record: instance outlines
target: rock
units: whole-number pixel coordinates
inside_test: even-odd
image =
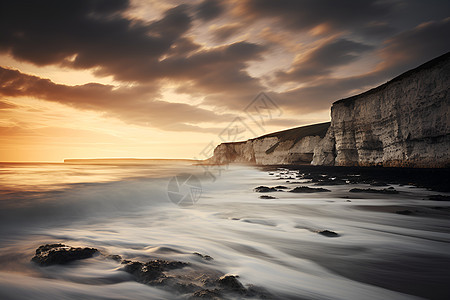
[[[395,190],[395,189],[391,187],[392,188],[378,190],[376,189],[366,188],[368,189],[354,188],[348,191],[354,193],[359,193],[363,192],[368,193],[389,194],[398,194],[399,192]]]
[[[324,231],[320,231],[317,233],[327,237],[339,237],[340,235],[335,232],[327,230],[322,230]]]
[[[122,257],[119,255],[108,255],[107,257],[115,261],[120,262],[122,261]]]
[[[427,198],[429,198],[429,200],[440,201],[450,201],[450,196],[440,195],[431,195]]]
[[[218,285],[222,288],[228,291],[238,292],[242,292],[241,293],[246,291],[245,287],[238,281],[237,276],[231,275],[224,275],[217,280]]]
[[[274,189],[288,189],[288,187],[279,185],[274,187],[276,188]]]
[[[167,276],[163,273],[166,271],[183,268],[189,264],[177,261],[155,260],[148,261],[147,263],[136,261],[123,260],[121,264],[124,264],[124,271],[131,274],[135,277],[136,281],[147,284],[152,285],[157,285],[164,284],[164,279],[167,279]]]
[[[77,247],[77,248],[64,245],[65,244],[47,244],[43,245],[36,249],[35,255],[32,259],[32,261],[42,266],[48,266],[58,264],[66,264],[78,260],[90,258],[95,254],[98,253],[98,250],[94,248],[85,248]]]
[[[330,190],[322,188],[312,188],[305,186],[299,186],[301,187],[296,187],[288,192],[297,193],[307,193],[324,192],[331,192]]]
[[[281,165],[301,163],[310,163],[312,159],[315,148],[326,133],[330,123],[323,123],[299,127],[269,134],[242,142],[235,142],[223,143],[217,146],[214,150],[213,156],[204,162],[208,164],[248,163],[263,165]],[[280,170],[281,175],[287,175],[291,178],[288,170]]]
[[[193,254],[198,256],[205,260],[213,260],[213,259],[212,257],[208,255],[204,255],[200,253],[196,252],[193,253]]]
[[[221,299],[221,294],[220,290],[216,289],[205,289],[198,291],[193,294],[190,299]]]
[[[389,185],[383,182],[373,182],[369,184],[372,186],[376,186],[380,187],[387,186]]]
[[[276,199],[278,198],[268,195],[262,195],[258,198],[263,199]]]
[[[402,211],[397,211],[394,213],[404,215],[409,215],[413,214],[413,212],[409,210],[400,210]]]
[[[276,192],[277,190],[276,188],[264,186],[259,186],[254,189],[255,192],[265,193],[270,192]]]

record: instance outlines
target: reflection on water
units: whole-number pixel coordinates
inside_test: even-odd
[[[400,194],[352,194],[348,191],[353,187],[368,188],[363,184],[322,186],[332,191],[324,193],[298,194],[280,191],[271,193],[276,199],[262,199],[252,189],[259,185],[274,186],[282,184],[290,188],[300,185],[278,179],[256,168],[233,166],[219,176],[215,182],[201,176],[203,169],[186,162],[160,162],[150,165],[132,165],[2,164],[2,190],[8,190],[0,203],[0,299],[186,299],[189,295],[174,294],[169,291],[137,283],[126,273],[120,270],[120,264],[102,257],[96,257],[69,265],[40,268],[29,263],[34,251],[42,243],[61,242],[75,246],[93,246],[106,253],[121,255],[125,258],[142,260],[153,258],[172,259],[207,266],[223,273],[238,274],[241,282],[264,287],[277,299],[412,299],[419,298],[449,299],[450,291],[447,284],[450,265],[450,239],[449,202],[423,200],[435,192],[408,186],[392,185]],[[202,181],[203,194],[196,205],[186,208],[176,206],[167,197],[167,185],[172,175],[187,172],[195,173]],[[338,233],[340,237],[330,238],[317,234],[320,230],[331,230]],[[215,260],[202,262],[194,252],[210,255]],[[411,210],[411,215],[396,214],[397,210]]]
[[[79,159],[79,163],[0,163],[0,187],[6,190],[39,191],[54,190],[62,188],[69,184],[82,183],[97,183],[122,180],[126,178],[147,177],[155,177],[172,176],[178,173],[181,168],[190,166],[193,162],[186,160],[86,160],[84,161]]]

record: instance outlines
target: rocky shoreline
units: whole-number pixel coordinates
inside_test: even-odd
[[[59,243],[42,245],[37,248],[31,261],[41,267],[46,267],[54,265],[64,265],[69,268],[71,263],[75,263],[76,261],[89,259],[95,256],[102,256],[116,262],[121,266],[118,270],[130,274],[135,281],[147,285],[161,288],[167,290],[172,293],[185,296],[189,299],[225,299],[242,298],[265,299],[272,299],[272,295],[263,288],[251,285],[245,287],[239,280],[237,275],[224,274],[204,264],[200,265],[178,261],[158,259],[151,259],[144,262],[136,260],[124,259],[119,255],[109,254],[104,253],[98,249],[89,247],[74,247]],[[199,257],[204,261],[212,261],[212,257],[195,252],[191,254]]]

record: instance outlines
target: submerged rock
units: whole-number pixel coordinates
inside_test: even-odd
[[[413,214],[413,212],[409,210],[400,210],[402,211],[397,211],[394,213],[404,215],[409,215]]]
[[[450,201],[450,196],[440,195],[430,195],[429,198],[429,200],[440,201]]]
[[[274,189],[288,189],[288,187],[279,185],[274,187],[276,188]]]
[[[49,244],[43,245],[36,249],[35,256],[31,260],[36,263],[42,266],[48,266],[58,264],[66,264],[76,260],[86,259],[91,257],[99,251],[95,248],[91,248],[85,247],[86,248],[77,247],[77,248],[65,245],[60,243],[58,244]]]
[[[140,283],[158,287],[179,295],[183,295],[190,294],[189,299],[228,299],[228,295],[232,298],[237,296],[242,297],[261,298],[270,298],[270,293],[261,288],[252,286],[247,289],[234,275],[223,275],[215,269],[179,261],[172,261],[156,259],[145,262],[127,260],[118,255],[104,255],[106,257],[122,263],[123,267],[122,270],[132,275],[135,281]],[[99,251],[94,248],[76,248],[61,244],[49,244],[40,246],[36,251],[36,255],[31,260],[42,266],[46,266],[56,264],[64,264],[75,260],[89,258]],[[213,260],[211,256],[195,252],[194,254],[206,260]],[[180,269],[190,266],[184,270]]]
[[[329,230],[322,230],[324,231],[320,231],[317,233],[327,237],[337,237],[341,236],[337,233]]]
[[[365,189],[357,188],[350,189],[349,192],[356,193],[362,193],[360,192],[370,193],[389,194],[398,194],[399,192],[393,188],[392,187],[385,189],[375,189],[369,188]]]
[[[202,254],[197,252],[194,252],[193,254],[198,256],[205,260],[213,260],[213,258],[211,256]]]
[[[323,188],[312,188],[305,186],[299,186],[301,187],[296,187],[288,192],[299,193],[307,193],[324,192],[331,192],[330,190]]]
[[[263,186],[259,186],[254,189],[255,192],[265,193],[270,192],[276,192],[277,190],[276,188],[272,187]]]
[[[278,198],[268,195],[262,195],[258,197],[261,199],[276,199]]]

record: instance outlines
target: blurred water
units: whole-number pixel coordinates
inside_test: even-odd
[[[344,199],[351,187],[367,187],[361,184],[328,186],[330,193],[297,194],[286,192],[270,193],[279,199],[263,200],[252,190],[259,185],[273,186],[281,184],[293,187],[300,185],[285,182],[257,168],[242,166],[231,166],[213,181],[203,174],[203,168],[184,161],[166,161],[146,164],[0,164],[0,299],[184,299],[188,295],[176,295],[164,290],[137,283],[126,273],[120,270],[120,264],[100,256],[65,266],[38,267],[29,262],[36,248],[43,243],[61,242],[74,246],[92,246],[105,253],[118,254],[130,259],[164,258],[199,264],[198,258],[191,253],[198,252],[212,256],[214,260],[207,263],[208,267],[224,273],[238,274],[242,283],[265,287],[277,299],[412,299],[416,298],[449,299],[450,237],[449,202],[422,200],[434,193],[423,189],[393,185],[401,194],[393,195],[357,195],[359,199]],[[186,172],[194,174],[200,179],[203,190],[201,198],[193,207],[178,207],[167,198],[167,185],[173,175]],[[340,233],[338,238],[329,238],[316,233],[326,229]],[[419,211],[412,215],[399,215],[394,212],[406,208]]]

